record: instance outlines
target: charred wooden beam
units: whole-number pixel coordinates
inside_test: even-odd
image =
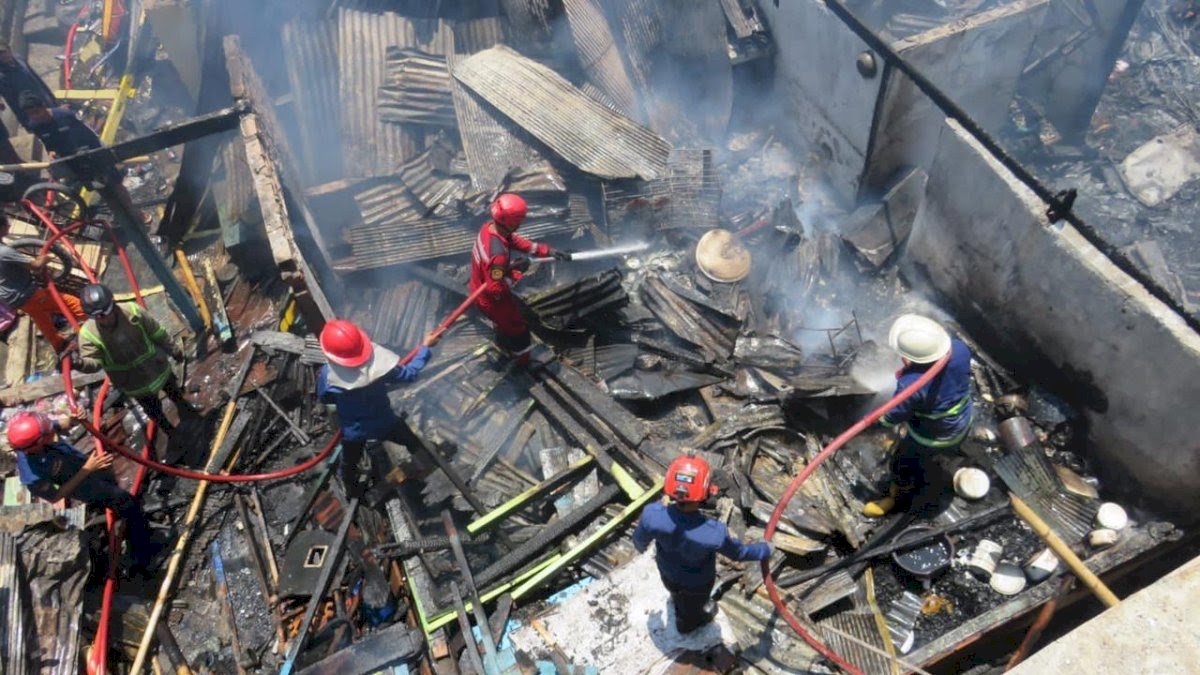
[[[323,258],[324,267],[330,271],[325,277],[325,282],[331,284],[335,281],[319,228],[307,219],[299,180],[288,181],[297,188],[288,192],[298,203],[301,219],[293,224],[284,187],[284,173],[290,173],[286,165],[290,158],[290,153],[283,144],[283,135],[263,86],[249,60],[241,50],[238,35],[225,37],[224,47],[232,94],[236,100],[246,103],[251,110],[241,117],[239,126],[261,211],[269,247],[282,279],[292,288],[299,307],[310,327],[318,332],[325,322],[336,315],[312,267],[307,260],[293,232],[295,225],[302,225]]]
[[[367,637],[349,647],[344,648],[328,657],[301,670],[299,675],[322,675],[376,672],[387,665],[412,661],[420,654],[424,642],[420,630],[401,623],[397,623]]]
[[[324,604],[324,597],[328,591],[343,551],[352,522],[358,506],[358,501],[356,497],[350,501],[343,515],[343,519],[328,553],[327,558],[301,621],[299,633],[292,641],[285,661],[279,675],[289,675],[294,671],[297,658],[307,639],[311,625],[317,611]]]

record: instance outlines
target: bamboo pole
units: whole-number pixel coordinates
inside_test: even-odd
[[[183,280],[187,288],[198,308],[206,330],[210,330],[212,326],[212,317],[206,301],[202,293],[190,264],[182,248],[175,248],[175,254],[176,260],[183,274]]]
[[[171,596],[175,580],[197,525],[210,481],[199,481],[192,501],[187,512],[184,525],[170,558],[167,573],[162,582],[156,602],[143,635],[130,673],[136,675],[142,672],[152,645],[156,627]],[[205,471],[211,472],[218,468],[212,466],[230,428],[236,411],[237,396],[233,396],[227,404],[219,427],[212,444]]]
[[[1094,574],[1065,542],[1051,530],[1047,523],[1016,495],[1010,493],[1009,497],[1016,512],[1045,542],[1054,552],[1091,591],[1108,607],[1115,607],[1121,602],[1114,593]]]

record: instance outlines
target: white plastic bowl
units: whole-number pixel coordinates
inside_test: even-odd
[[[997,565],[990,578],[990,584],[993,590],[1003,595],[1015,595],[1021,592],[1026,586],[1026,579],[1024,571],[1018,566],[1012,563],[1002,562]]]
[[[1095,523],[1098,528],[1108,529],[1116,531],[1120,531],[1126,527],[1128,523],[1128,517],[1126,512],[1119,504],[1108,502],[1101,505],[1098,511],[1095,519]]]
[[[956,471],[953,478],[953,485],[956,493],[965,499],[972,500],[982,499],[988,492],[990,488],[990,481],[986,473],[980,469],[971,467],[964,467]]]

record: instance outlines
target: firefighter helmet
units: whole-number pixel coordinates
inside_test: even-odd
[[[494,222],[510,231],[515,231],[526,217],[527,211],[526,201],[518,195],[513,193],[505,193],[498,196],[491,206],[491,214]]]
[[[49,443],[53,435],[53,425],[50,419],[42,414],[34,412],[21,412],[12,418],[7,427],[7,438],[10,445],[14,450],[23,450],[31,448],[35,445]]]
[[[114,296],[110,289],[100,284],[89,284],[82,289],[79,297],[84,311],[88,316],[93,317],[106,315],[114,309]]]
[[[676,458],[668,468],[664,484],[664,492],[675,501],[687,503],[702,502],[717,494],[717,487],[711,483],[711,470],[707,461],[691,452],[688,452]]]
[[[371,358],[373,350],[372,342],[365,332],[354,323],[344,320],[334,320],[325,324],[320,336],[321,349],[328,360],[337,365],[353,368],[357,368],[365,363]]]
[[[951,348],[951,339],[949,333],[937,322],[925,317],[913,314],[905,314],[896,319],[890,329],[888,341],[890,346],[908,361],[919,364],[933,363],[948,353]]]

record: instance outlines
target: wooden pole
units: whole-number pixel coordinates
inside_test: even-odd
[[[1047,523],[1016,495],[1010,493],[1009,497],[1015,510],[1071,570],[1107,607],[1115,607],[1121,602],[1113,592],[1096,576],[1061,538],[1053,532]]]
[[[186,515],[184,525],[168,563],[167,573],[162,582],[157,599],[150,616],[130,672],[134,675],[143,672],[155,634],[155,629],[172,594],[175,580],[197,525],[209,485],[209,481],[199,481],[193,498]],[[210,454],[205,468],[205,472],[212,472],[218,468],[210,465],[215,461],[231,425],[236,411],[237,396],[233,396],[227,404],[220,425],[211,445]]]

